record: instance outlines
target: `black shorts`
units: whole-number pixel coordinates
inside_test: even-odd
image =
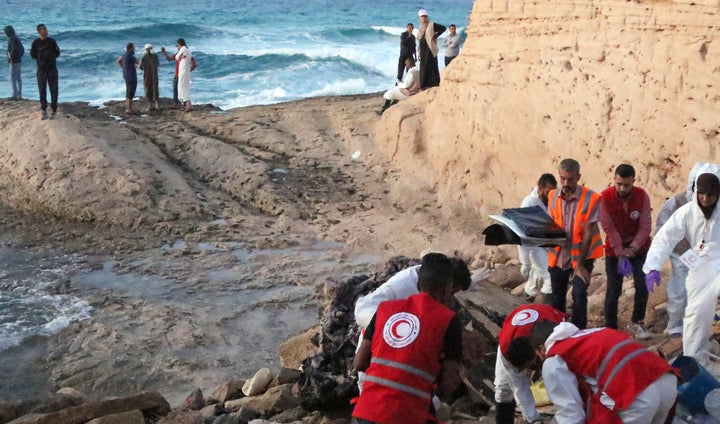
[[[130,82],[126,81],[126,96],[124,97],[131,99],[135,97],[135,95],[137,87],[137,81],[134,81]]]

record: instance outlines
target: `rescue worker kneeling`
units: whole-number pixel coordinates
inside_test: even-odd
[[[418,273],[418,288],[420,292],[405,299],[381,302],[375,315],[366,329],[363,340],[354,360],[355,370],[367,372],[363,389],[353,412],[353,423],[399,424],[423,424],[436,421],[431,400],[436,391],[440,394],[451,394],[460,384],[458,365],[462,357],[462,327],[456,314],[444,304],[451,298],[453,275],[451,261],[443,254],[428,254],[423,259],[423,264]]]
[[[567,321],[559,324],[542,320],[535,325],[529,337],[516,339],[511,345],[508,360],[516,366],[532,363],[538,358],[543,361],[542,374],[547,392],[557,411],[554,418],[558,424],[580,423],[601,424],[637,423],[660,424],[671,421],[677,394],[677,377],[668,363],[620,331],[608,328],[597,328],[581,330]]]

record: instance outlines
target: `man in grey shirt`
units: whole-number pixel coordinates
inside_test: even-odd
[[[459,53],[460,36],[456,32],[456,25],[452,23],[449,27],[449,34],[444,41],[443,45],[445,48],[445,66],[448,66],[450,63]]]

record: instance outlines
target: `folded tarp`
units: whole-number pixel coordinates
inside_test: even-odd
[[[493,219],[501,223],[488,226],[483,232],[486,245],[494,245],[513,244],[531,247],[537,246],[542,247],[552,247],[564,244],[566,237],[566,232],[554,222],[550,216],[539,206],[534,207],[503,209],[503,216],[495,215],[489,215]]]

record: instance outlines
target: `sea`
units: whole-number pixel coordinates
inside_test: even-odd
[[[455,24],[463,40],[473,2],[469,0],[420,1],[400,2],[393,0],[195,0],[65,0],[59,3],[40,0],[2,0],[0,6],[1,26],[12,25],[25,47],[22,70],[24,99],[38,100],[34,61],[29,54],[37,24],[44,23],[62,51],[58,59],[60,103],[67,102],[85,102],[102,108],[105,102],[123,99],[125,90],[121,70],[115,62],[130,41],[135,43],[138,58],[146,43],[151,43],[157,53],[162,45],[174,54],[177,38],[183,37],[199,63],[192,75],[192,99],[194,104],[212,104],[225,110],[244,106],[272,104],[312,97],[373,93],[393,87],[395,81],[400,35],[410,21],[419,27],[418,9],[426,9],[431,19],[446,26]],[[60,252],[33,257],[21,248],[0,246],[0,359],[0,380],[11,381],[7,373],[18,372],[14,362],[39,340],[55,334],[72,323],[90,318],[93,310],[90,304],[64,289],[65,282],[76,274],[83,259]],[[160,80],[160,97],[172,97],[174,63],[161,59]],[[11,97],[8,68],[0,63],[0,98]],[[441,47],[438,63],[442,69],[444,52]]]
[[[114,61],[124,53],[126,44],[133,41],[139,58],[146,43],[152,44],[157,54],[163,45],[171,54],[175,52],[177,38],[183,37],[199,63],[191,82],[193,103],[212,104],[223,109],[283,102],[311,97],[370,93],[385,90],[394,85],[399,51],[399,36],[411,21],[418,28],[418,9],[426,9],[431,20],[447,26],[454,23],[463,41],[473,0],[414,1],[404,2],[385,0],[198,0],[194,1],[176,0],[67,0],[49,3],[42,0],[3,0],[0,4],[0,13],[6,25],[12,25],[26,48],[22,71],[24,99],[39,99],[34,78],[35,64],[29,53],[32,41],[37,37],[36,25],[43,22],[61,49],[58,65],[60,78],[59,102],[81,101],[100,106],[106,101],[123,99],[125,90],[122,72]],[[173,63],[161,58],[160,81],[160,97],[172,97]],[[0,97],[10,97],[9,72],[0,71]],[[441,46],[439,65],[444,68],[444,52]],[[144,94],[139,86],[138,97]]]

